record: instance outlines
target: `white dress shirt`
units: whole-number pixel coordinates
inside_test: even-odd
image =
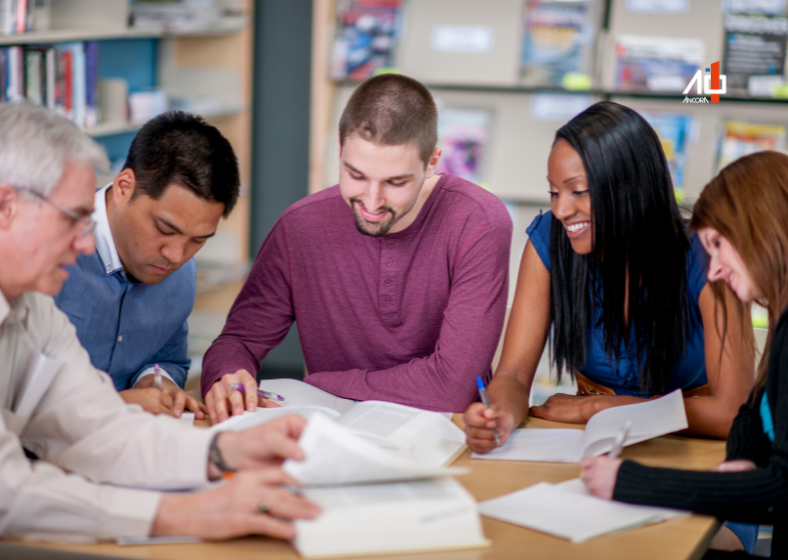
[[[0,536],[55,540],[107,539],[122,536],[148,536],[161,496],[156,490],[195,488],[207,482],[207,459],[210,436],[207,430],[190,427],[172,418],[148,414],[136,405],[126,405],[115,390],[109,377],[91,365],[87,352],[80,346],[74,328],[50,297],[32,292],[8,302],[0,291],[0,401],[2,416],[0,423]],[[31,372],[31,365],[42,354],[64,363],[29,416],[19,416],[13,410]],[[42,459],[30,462],[23,453],[23,445]]]

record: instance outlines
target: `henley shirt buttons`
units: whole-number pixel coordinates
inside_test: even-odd
[[[394,242],[392,241],[388,241],[387,244],[388,248],[393,248],[394,246]]]
[[[392,302],[392,298],[388,297],[385,298],[385,303],[387,304],[391,304]]]
[[[386,261],[386,266],[391,267],[392,265],[392,260],[390,259]]]
[[[385,286],[391,286],[392,284],[392,280],[389,279],[384,282]]]

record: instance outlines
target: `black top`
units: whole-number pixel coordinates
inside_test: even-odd
[[[742,406],[733,424],[727,440],[727,460],[748,459],[756,463],[759,467],[749,471],[733,473],[700,472],[646,467],[630,461],[624,461],[619,470],[613,498],[618,501],[683,509],[714,516],[726,520],[774,525],[772,558],[788,558],[788,308],[780,318],[771,344],[765,388],[774,424],[774,444],[764,433],[760,413],[762,391],[757,394],[753,406],[749,400]]]

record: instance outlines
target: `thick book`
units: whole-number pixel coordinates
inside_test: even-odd
[[[383,447],[393,449],[434,467],[450,464],[465,448],[465,434],[446,414],[422,410],[389,402],[373,401],[358,402],[337,397],[303,382],[292,379],[275,379],[260,381],[260,388],[283,396],[285,400],[280,402],[282,408],[258,408],[256,412],[234,417],[211,428],[215,430],[242,430],[289,413],[296,413],[308,418],[321,413],[356,434]]]
[[[689,512],[656,507],[634,505],[600,499],[591,495],[579,478],[557,484],[540,483],[516,492],[480,503],[479,508],[482,515],[502,521],[530,528],[575,542],[580,542],[603,535],[689,515]]]
[[[641,403],[610,408],[597,413],[588,422],[585,430],[575,429],[516,429],[503,445],[486,454],[473,453],[472,458],[479,459],[519,461],[579,462],[582,457],[600,455],[613,449],[618,434],[625,422],[629,422],[631,427],[623,445],[630,445],[664,435],[686,429],[688,425],[681,389],[667,395]]]

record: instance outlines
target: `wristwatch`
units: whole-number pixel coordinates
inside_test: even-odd
[[[218,438],[222,432],[215,434],[211,440],[209,450],[209,459],[222,473],[231,473],[237,471],[227,465],[222,458],[217,445]]]

